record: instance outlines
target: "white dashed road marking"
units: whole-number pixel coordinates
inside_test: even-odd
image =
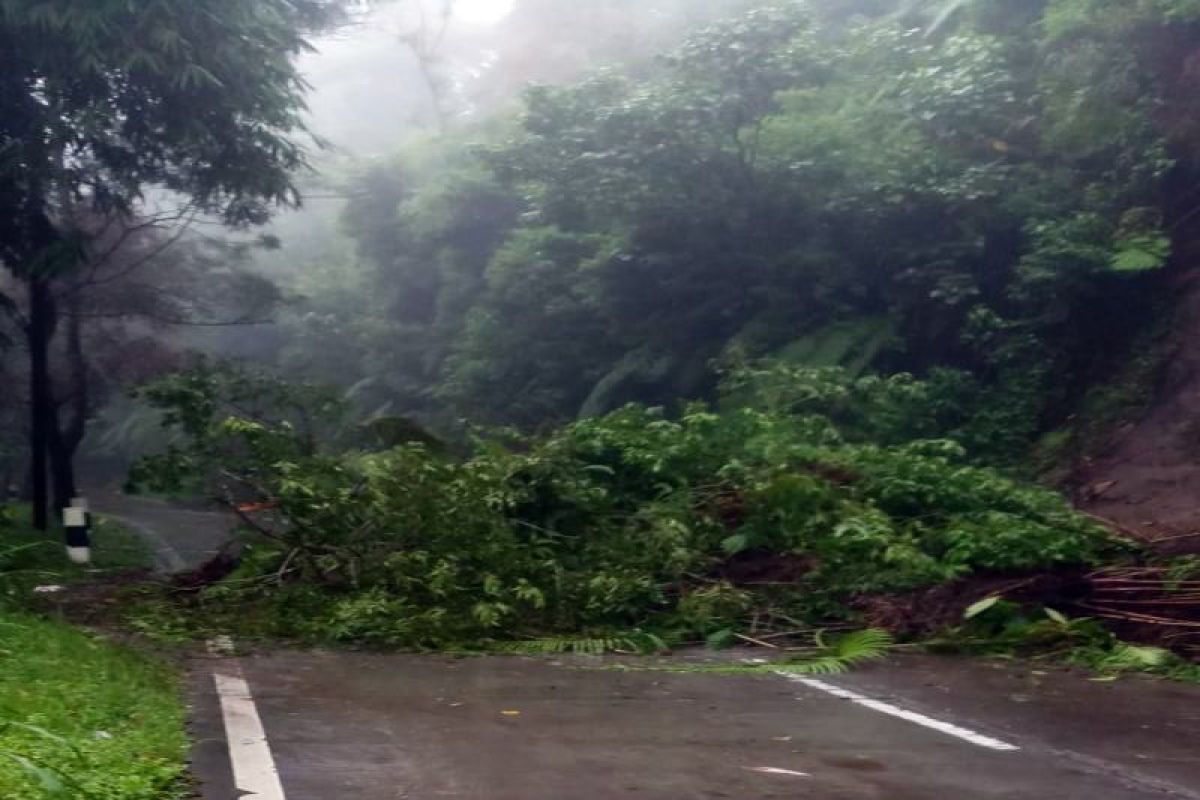
[[[743,768],[749,771],[767,774],[796,777],[811,777],[808,773],[787,769],[771,767],[754,767],[752,768]]]
[[[905,720],[920,726],[952,736],[987,749],[1010,752],[1021,750],[1017,746],[983,734],[915,712],[838,687],[823,681],[778,670],[777,674],[791,681],[890,716]]]
[[[214,680],[224,722],[228,746],[236,787],[242,800],[286,800],[264,728],[248,684],[237,659],[221,661],[214,671]],[[210,653],[228,652],[231,644],[226,636],[209,643]]]

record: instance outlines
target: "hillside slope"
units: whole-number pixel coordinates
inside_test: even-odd
[[[1109,449],[1102,455],[1080,466],[1075,477],[1075,501],[1083,510],[1113,522],[1139,538],[1156,544],[1166,553],[1200,552],[1200,274],[1193,270],[1176,277],[1180,299],[1170,340],[1168,365],[1154,403],[1142,417],[1118,430]]]

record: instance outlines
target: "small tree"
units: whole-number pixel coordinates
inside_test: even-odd
[[[80,265],[82,245],[61,223],[73,205],[88,203],[99,213],[132,216],[147,191],[181,195],[197,209],[235,227],[264,223],[272,207],[298,203],[291,175],[305,164],[303,109],[304,84],[293,58],[308,48],[306,33],[332,21],[340,3],[331,0],[0,0],[0,261],[24,284],[29,300],[24,329],[30,360],[30,448],[35,526],[47,526],[47,455],[58,425],[48,359],[57,311],[49,281]]]

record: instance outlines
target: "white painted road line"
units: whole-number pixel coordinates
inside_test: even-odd
[[[222,662],[214,672],[214,679],[223,717],[236,788],[242,800],[286,800],[264,728],[248,684],[237,661],[232,659]]]
[[[809,773],[780,768],[770,767],[746,767],[745,770],[764,774],[797,777],[812,777]]]
[[[945,722],[880,701],[833,685],[823,681],[783,671],[775,672],[791,681],[890,716],[896,717],[991,750],[1011,752],[1021,750],[1018,746]]]

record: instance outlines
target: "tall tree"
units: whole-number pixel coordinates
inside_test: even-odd
[[[340,4],[331,0],[0,0],[0,260],[24,285],[29,299],[25,333],[30,359],[30,452],[35,526],[45,529],[48,516],[47,457],[59,430],[50,377],[50,349],[57,314],[49,281],[79,265],[82,248],[62,223],[70,204],[86,203],[105,214],[132,215],[147,192],[174,193],[233,227],[264,223],[272,207],[298,202],[291,175],[305,163],[303,108],[304,84],[293,58],[308,48],[306,33],[332,20]]]

